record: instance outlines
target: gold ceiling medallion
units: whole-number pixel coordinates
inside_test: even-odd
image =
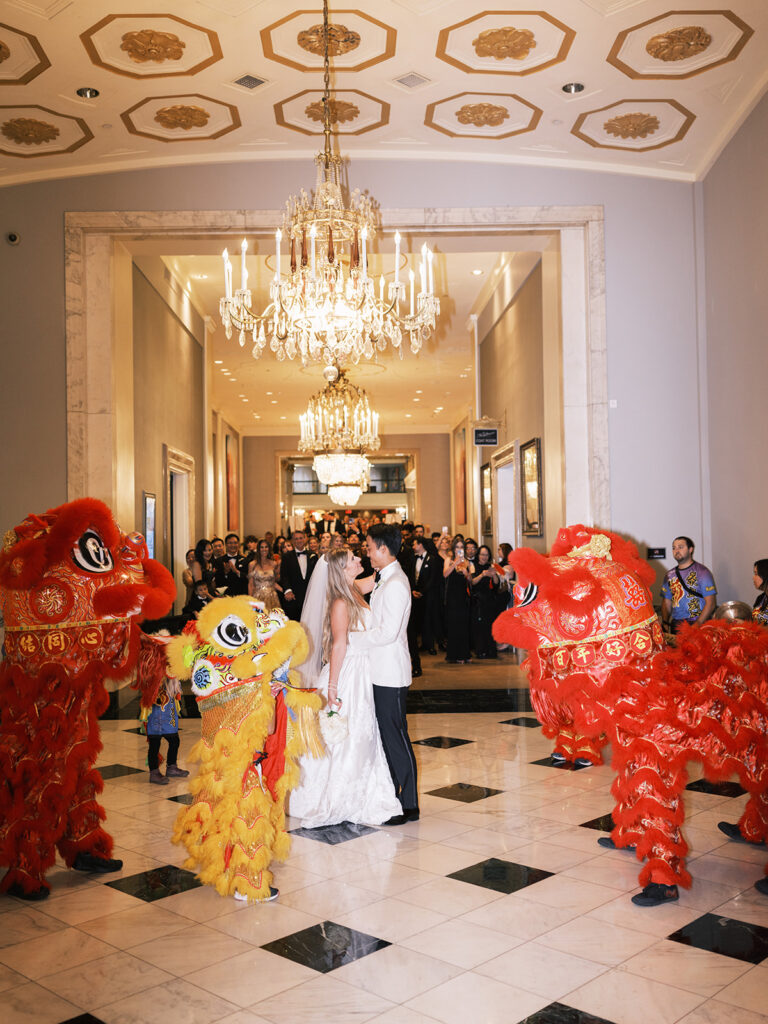
[[[355,104],[342,100],[330,99],[328,105],[329,120],[332,125],[352,121],[359,116],[360,110]],[[305,109],[305,113],[309,119],[319,122],[324,122],[324,106],[321,99],[308,105]]]
[[[498,60],[508,59],[521,60],[525,59],[536,45],[534,33],[527,29],[518,29],[510,26],[497,29],[489,29],[484,31],[474,40],[472,44],[478,57],[492,57]]]
[[[646,45],[646,51],[656,59],[667,62],[685,60],[706,50],[712,44],[712,37],[702,26],[686,26],[661,33],[650,38]]]
[[[123,35],[120,49],[128,53],[131,60],[137,63],[144,63],[149,62],[162,63],[168,60],[180,60],[183,56],[183,51],[186,45],[176,34],[148,29],[128,32]]]
[[[193,128],[204,128],[210,118],[210,113],[203,108],[196,106],[179,104],[158,109],[153,119],[164,128],[189,130]]]
[[[640,113],[628,113],[611,118],[603,124],[603,128],[608,134],[625,139],[645,138],[658,130],[660,126],[660,121],[655,115]]]
[[[502,125],[504,120],[509,118],[509,112],[506,107],[488,103],[477,103],[473,104],[466,104],[456,111],[456,117],[461,124],[471,124],[477,127],[484,127],[488,126],[495,127]]]
[[[362,40],[359,34],[343,25],[328,25],[328,50],[329,56],[336,57],[347,53],[357,48]],[[301,32],[297,36],[298,45],[308,52],[322,56],[324,52],[324,27],[321,23]]]
[[[52,141],[60,135],[60,129],[54,125],[37,119],[20,117],[4,122],[0,130],[5,137],[20,145],[39,145],[43,143]]]
[[[11,54],[10,48],[2,41],[0,39],[0,63],[1,63],[9,58]]]

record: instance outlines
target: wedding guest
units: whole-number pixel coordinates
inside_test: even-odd
[[[279,595],[283,592],[277,580],[277,563],[271,558],[270,547],[267,541],[264,539],[258,542],[256,558],[251,562],[248,571],[248,592],[251,597],[263,603],[266,609],[270,610],[280,607]]]
[[[240,552],[240,543],[238,535],[230,532],[225,539],[225,555],[216,563],[216,583],[217,591],[228,596],[237,596],[247,593],[248,587],[247,577],[248,565],[246,558]]]
[[[454,539],[450,556],[444,560],[443,573],[446,585],[445,602],[446,660],[450,664],[467,664],[470,660],[470,566],[466,559],[463,540]]]
[[[754,565],[753,570],[753,579],[754,585],[759,592],[758,596],[754,603],[752,615],[752,620],[768,627],[768,558],[758,560]]]
[[[194,551],[194,558],[191,567],[192,576],[195,583],[204,580],[212,593],[215,587],[215,571],[212,559],[212,543],[204,537],[197,542]]]
[[[192,570],[193,564],[195,560],[195,549],[193,548],[187,551],[185,556],[186,566],[182,573],[182,582],[185,587],[185,599],[184,603],[187,604],[193,595],[194,589],[194,578]]]
[[[493,622],[500,612],[499,599],[500,579],[492,564],[491,551],[487,545],[481,545],[477,550],[476,572],[471,577],[472,588],[471,611],[471,632],[472,648],[476,656],[481,659],[498,657],[496,645],[491,632]]]

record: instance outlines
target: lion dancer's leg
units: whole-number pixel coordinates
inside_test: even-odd
[[[120,870],[123,861],[111,859],[113,844],[112,837],[100,826],[106,815],[96,798],[103,788],[103,780],[95,768],[81,767],[72,799],[65,816],[64,832],[56,845],[67,866],[82,871],[108,872]]]
[[[0,891],[28,900],[41,900],[48,896],[51,887],[45,882],[45,875],[55,862],[55,843],[60,830],[57,799],[45,800],[45,783],[41,776],[41,765],[39,760],[28,753],[20,757],[15,756],[13,751],[5,747],[0,758],[0,772],[2,777],[0,799],[0,862],[10,866],[0,885]],[[46,772],[56,774],[49,765]]]
[[[573,762],[580,760],[596,765],[603,764],[601,749],[607,741],[604,735],[589,737],[576,729],[573,712],[566,702],[554,699],[551,689],[538,686],[531,686],[531,703],[538,719],[542,724],[542,731],[547,738],[555,740],[552,755],[554,760]]]
[[[738,823],[739,834],[748,842],[756,844],[764,844],[768,838],[768,793],[752,790],[743,814]]]
[[[676,767],[672,758],[650,741],[633,737],[624,744],[620,733],[618,748],[614,753],[613,765],[618,774],[611,790],[617,802],[613,812],[615,827],[612,837],[617,847],[635,846],[638,859],[647,861],[638,878],[644,890],[631,899],[639,906],[652,906],[678,899],[677,886],[690,887],[691,877],[683,865],[688,848],[681,834],[684,813],[682,795],[687,779],[684,767]]]

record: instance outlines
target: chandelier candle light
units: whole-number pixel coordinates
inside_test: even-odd
[[[241,287],[233,293],[232,266],[228,251],[224,249],[225,296],[220,299],[220,316],[228,339],[236,329],[241,347],[245,345],[246,334],[251,333],[254,359],[260,356],[268,344],[279,360],[300,358],[303,364],[317,361],[328,367],[371,359],[390,345],[402,354],[403,335],[408,335],[412,352],[419,352],[424,341],[430,337],[441,308],[434,291],[433,254],[424,244],[419,267],[420,291],[415,294],[415,271],[408,269],[409,293],[400,278],[401,236],[395,233],[394,278],[386,285],[383,274],[378,280],[378,294],[368,267],[368,254],[376,233],[372,200],[356,189],[345,206],[341,182],[342,158],[331,151],[331,113],[328,0],[323,2],[324,83],[323,106],[324,151],[316,156],[317,178],[312,197],[304,191],[288,199],[282,228],[275,233],[275,272],[270,284],[270,304],[260,313],[254,311],[246,266],[247,240],[241,244]],[[289,272],[283,275],[281,245],[285,237],[289,244]]]

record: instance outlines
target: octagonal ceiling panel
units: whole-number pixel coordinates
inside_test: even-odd
[[[752,35],[754,30],[731,11],[711,11],[688,10],[670,12],[618,33],[607,61],[630,78],[657,79],[688,78],[736,59]]]
[[[358,90],[342,90],[334,92],[330,102],[331,121],[334,135],[360,135],[385,125],[389,122],[390,104]],[[307,135],[323,135],[323,119],[322,90],[305,90],[274,105],[277,124]]]
[[[15,106],[0,106],[0,152],[18,157],[29,158],[52,156],[73,152],[94,138],[84,119],[60,113],[38,105],[19,105]]]
[[[543,113],[539,108],[514,94],[473,92],[464,92],[430,104],[427,109],[424,123],[435,130],[456,138],[501,139],[535,130]]]
[[[241,123],[237,107],[199,94],[153,96],[141,101],[120,115],[128,131],[132,134],[167,142],[214,140],[240,127]]]
[[[495,11],[475,15],[462,22],[442,29],[439,35],[436,54],[438,58],[468,73],[526,75],[546,68],[565,60],[576,33],[566,25],[545,12],[517,11]]]
[[[31,34],[0,23],[0,85],[25,85],[51,66],[50,62],[36,37]]]
[[[93,63],[115,73],[135,78],[146,78],[193,75],[222,59],[222,51],[216,32],[170,14],[134,14],[128,15],[109,15],[82,33],[80,37]]]
[[[580,115],[571,130],[574,135],[593,147],[628,150],[639,152],[658,149],[680,141],[685,135],[695,119],[695,115],[673,99],[660,100],[624,100]]]
[[[396,45],[396,29],[358,10],[341,9],[332,11],[329,29],[329,51],[334,72],[359,71],[393,57]],[[303,72],[315,72],[323,70],[323,26],[322,9],[296,11],[263,29],[261,35],[265,57]]]

